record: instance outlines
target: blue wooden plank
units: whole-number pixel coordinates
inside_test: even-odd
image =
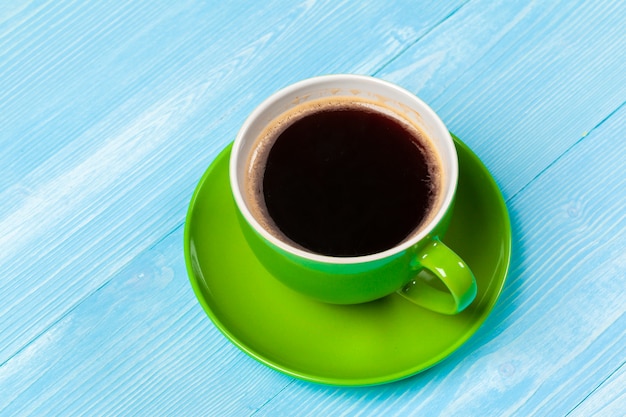
[[[195,298],[188,281],[182,254],[182,227],[178,229],[159,244],[137,257],[104,286],[62,317],[42,336],[26,347],[0,368],[0,416],[32,415],[249,415],[291,381],[287,378],[252,360],[229,343],[210,322]]]
[[[623,388],[626,387],[626,366],[622,365],[617,371],[604,381],[600,387],[592,392],[588,398],[572,411],[571,416],[574,417],[599,416],[618,416],[623,415],[626,408],[626,390]]]
[[[3,308],[0,312],[0,365],[41,334],[69,310],[96,290],[136,256],[182,223],[187,205],[195,184],[216,153],[231,140],[248,113],[269,93],[297,79],[324,72],[345,72],[390,60],[457,8],[458,2],[432,2],[419,20],[407,19],[403,3],[357,3],[312,2],[296,4],[279,0],[256,8],[244,2],[168,2],[96,3],[46,1],[27,5],[2,21],[0,73],[0,147],[0,268]]]
[[[323,387],[298,382],[289,386],[264,407],[258,415],[276,416],[298,408],[300,415],[344,415],[358,411],[366,415],[469,415],[565,415],[580,405],[591,392],[623,364],[626,353],[626,307],[622,294],[626,284],[626,216],[623,209],[626,204],[626,172],[622,169],[626,154],[626,141],[614,141],[626,124],[625,105],[522,192],[509,202],[516,244],[510,277],[494,312],[474,338],[443,363],[416,377],[388,386],[349,390]],[[624,400],[618,391],[608,390],[595,408],[613,409]]]
[[[545,2],[476,0],[469,3],[380,71],[376,75],[405,86],[423,98],[433,106],[452,130],[470,145],[492,170],[508,197],[517,193],[547,166],[626,101],[626,46],[625,3],[607,0],[586,2],[581,1]]]

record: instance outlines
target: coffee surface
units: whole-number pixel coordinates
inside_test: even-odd
[[[312,252],[325,255],[346,257],[367,255],[390,249],[403,241],[422,224],[432,209],[437,191],[437,167],[436,158],[419,131],[410,128],[395,118],[371,108],[329,105],[295,118],[284,129],[278,130],[274,137],[264,138],[270,145],[261,164],[262,177],[257,179],[257,203],[262,207],[261,214],[270,218],[261,220],[271,228],[277,228],[279,235]]]

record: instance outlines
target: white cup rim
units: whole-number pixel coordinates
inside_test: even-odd
[[[415,95],[407,90],[392,83],[370,76],[347,74],[334,74],[317,76],[294,83],[272,94],[256,107],[246,119],[239,131],[233,144],[229,165],[231,190],[237,207],[247,223],[268,242],[286,252],[301,258],[320,263],[331,264],[358,264],[378,261],[383,259],[392,258],[424,240],[441,221],[453,201],[456,190],[458,174],[458,162],[454,142],[448,130],[442,120],[428,105]],[[446,179],[446,185],[440,206],[437,212],[426,225],[422,227],[420,231],[410,238],[391,248],[374,254],[350,257],[340,257],[317,254],[291,245],[279,239],[265,229],[253,215],[242,194],[240,182],[244,180],[239,174],[238,164],[244,143],[251,126],[258,118],[281,98],[297,96],[297,92],[314,86],[321,83],[327,84],[342,85],[357,80],[362,83],[374,83],[413,102],[412,108],[418,107],[421,115],[427,117],[440,139],[445,144],[447,151],[452,153],[445,175]]]

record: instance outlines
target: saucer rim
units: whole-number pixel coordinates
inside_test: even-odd
[[[461,147],[466,155],[472,160],[476,170],[482,171],[489,182],[498,203],[496,211],[500,212],[503,230],[507,235],[502,237],[502,242],[506,244],[506,255],[501,258],[502,264],[502,274],[495,279],[501,279],[500,285],[492,291],[492,300],[485,307],[485,311],[467,330],[462,337],[445,349],[434,355],[431,361],[421,361],[412,367],[408,367],[401,371],[374,377],[345,378],[322,376],[311,373],[300,372],[265,357],[248,346],[233,333],[228,328],[218,317],[205,298],[200,282],[201,278],[195,273],[192,261],[191,246],[191,238],[192,218],[195,205],[205,183],[217,168],[218,162],[229,154],[232,148],[233,142],[228,143],[214,158],[198,182],[191,199],[186,214],[184,232],[184,252],[187,274],[195,296],[205,312],[217,329],[234,345],[250,357],[274,370],[301,380],[325,385],[350,387],[369,386],[384,384],[398,381],[415,375],[433,367],[446,359],[453,353],[470,340],[491,314],[500,297],[509,273],[512,249],[512,232],[510,218],[504,197],[496,181],[485,165],[469,147],[455,135],[451,133],[458,152]]]

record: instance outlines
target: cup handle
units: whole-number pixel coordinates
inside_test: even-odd
[[[433,311],[449,315],[456,314],[464,310],[475,298],[477,291],[476,281],[470,269],[460,257],[438,239],[433,239],[414,259],[410,268],[417,272],[415,277],[396,293],[416,304]],[[444,284],[448,291],[439,290],[417,277],[418,273],[424,269],[430,272]]]

